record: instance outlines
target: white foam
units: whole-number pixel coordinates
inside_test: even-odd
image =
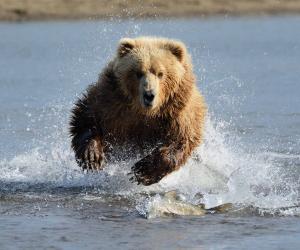
[[[192,201],[195,195],[201,192],[204,196],[202,201],[209,207],[229,202],[252,205],[264,208],[276,208],[294,206],[298,198],[297,183],[288,183],[284,180],[280,169],[260,153],[250,155],[241,151],[239,145],[231,141],[226,141],[222,131],[222,122],[214,122],[209,117],[206,122],[204,143],[195,152],[187,164],[177,171],[163,179],[160,183],[148,187],[138,186],[129,182],[127,174],[134,163],[137,159],[110,164],[101,173],[84,173],[78,168],[71,150],[68,138],[64,133],[48,138],[53,141],[42,146],[16,156],[9,160],[1,160],[0,165],[0,183],[27,183],[31,184],[42,183],[61,187],[94,186],[98,188],[99,192],[114,194],[132,195],[143,192],[164,192],[176,189],[188,200]],[[280,188],[286,191],[281,192]]]

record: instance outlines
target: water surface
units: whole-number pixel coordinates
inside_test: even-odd
[[[300,51],[300,17],[284,17],[215,19],[202,19],[151,21],[121,20],[89,22],[5,23],[0,24],[0,201],[0,249],[7,249],[83,249],[151,249],[155,248],[236,249],[298,249],[300,241],[299,199],[300,183],[300,97],[299,71]],[[88,85],[96,80],[99,72],[115,51],[118,40],[123,36],[156,35],[180,39],[186,43],[192,56],[199,87],[206,99],[209,109],[204,142],[182,169],[164,179],[159,184],[145,188],[130,183],[126,175],[136,159],[109,164],[103,172],[96,174],[83,174],[77,166],[70,146],[70,139],[68,135],[68,122],[72,105],[76,98]],[[226,214],[197,217],[184,217],[144,219],[143,214],[160,193],[175,189],[190,203],[204,202],[208,207],[228,202],[236,204],[233,210]],[[196,198],[198,193],[204,194],[201,200]]]

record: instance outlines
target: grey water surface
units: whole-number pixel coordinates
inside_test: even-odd
[[[299,249],[300,241],[300,81],[300,16],[278,16],[276,17],[140,20],[4,23],[0,24],[0,249]],[[161,183],[147,188],[130,183],[126,174],[137,158],[110,164],[102,173],[83,173],[78,169],[71,150],[68,132],[68,122],[72,104],[90,83],[95,82],[101,69],[114,54],[119,38],[126,36],[132,37],[141,35],[164,36],[179,39],[186,43],[192,56],[199,87],[205,97],[209,109],[204,142],[195,155],[181,170],[164,179]],[[143,217],[153,200],[149,198],[174,189],[187,201],[192,203],[203,202],[209,207],[231,201],[235,206],[229,213],[207,215],[203,217],[175,217],[147,219]],[[198,192],[203,195],[200,201],[196,199]]]

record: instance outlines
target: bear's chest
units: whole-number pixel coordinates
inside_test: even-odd
[[[146,145],[155,145],[166,140],[167,136],[167,129],[168,125],[162,121],[158,119],[146,119],[133,114],[127,114],[125,115],[121,115],[110,121],[106,121],[105,125],[104,132],[107,141],[112,144],[128,144],[136,145],[139,147],[143,147]]]

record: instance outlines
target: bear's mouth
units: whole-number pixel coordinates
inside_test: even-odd
[[[154,107],[153,106],[155,96],[152,91],[145,91],[143,94],[143,103],[146,108]]]

